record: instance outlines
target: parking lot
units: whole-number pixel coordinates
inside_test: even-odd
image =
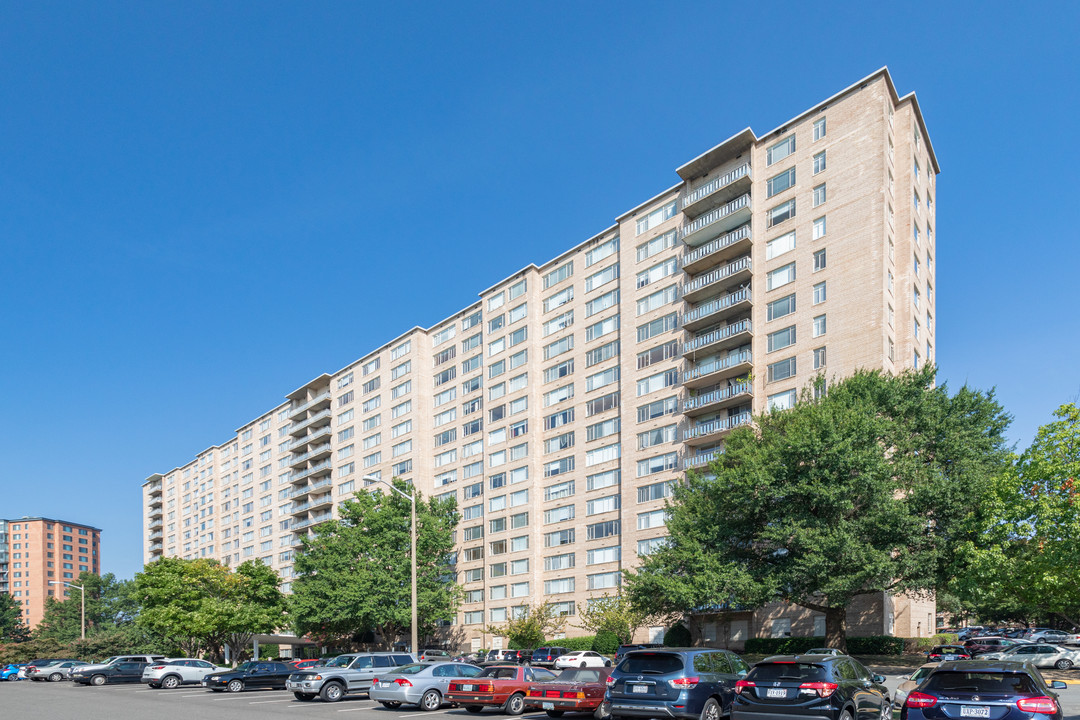
[[[252,720],[271,717],[306,718],[334,718],[346,720],[415,720],[422,717],[451,720],[479,717],[462,709],[447,706],[437,711],[425,712],[415,707],[388,709],[367,699],[366,695],[349,696],[337,703],[296,701],[287,691],[249,691],[235,694],[210,692],[195,686],[184,687],[173,690],[153,690],[144,685],[121,685],[97,687],[74,685],[70,682],[43,683],[25,682],[0,683],[0,703],[3,718],[54,720],[126,720],[132,718],[144,718],[156,720],[207,720],[218,718],[233,720]],[[1066,720],[1080,720],[1080,683],[1070,683],[1069,689],[1059,691]],[[526,720],[548,720],[546,713],[536,712],[520,716]],[[887,676],[889,689],[894,690],[901,677],[898,672]],[[484,711],[480,717],[508,718],[500,712],[492,709]]]

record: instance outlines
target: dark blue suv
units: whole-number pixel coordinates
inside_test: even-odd
[[[884,685],[884,677],[872,674],[858,661],[846,655],[808,655],[774,656],[757,663],[748,675],[737,683],[737,696],[732,706],[732,720],[776,720],[781,717],[820,720],[892,720],[892,710],[889,691]]]
[[[749,665],[737,655],[727,650],[704,648],[660,648],[653,650],[640,650],[627,653],[606,680],[608,688],[605,699],[613,718],[652,718],[661,717],[714,720],[728,714],[735,691],[736,682],[750,671]]]
[[[944,662],[931,672],[916,689],[910,692],[901,711],[901,720],[959,720],[965,718],[981,718],[991,720],[1062,720],[1063,712],[1057,695],[1051,689],[1066,689],[1066,683],[1059,681],[1046,683],[1039,672],[1030,664],[1021,662],[968,660]]]

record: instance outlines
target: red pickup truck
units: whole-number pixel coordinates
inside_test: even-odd
[[[524,711],[526,694],[530,684],[551,682],[556,678],[555,674],[543,668],[527,667],[512,665],[487,666],[478,676],[471,678],[462,678],[451,681],[445,696],[447,701],[461,705],[469,712],[478,713],[486,706],[501,706],[504,712],[511,715],[519,715]]]

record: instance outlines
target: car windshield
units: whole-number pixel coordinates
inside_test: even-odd
[[[747,680],[764,681],[781,681],[786,680],[813,681],[822,680],[827,676],[824,666],[806,663],[786,662],[776,662],[774,663],[758,663],[747,676]]]
[[[326,663],[325,667],[347,667],[355,658],[355,656],[345,655],[338,656]]]
[[[681,671],[684,666],[681,656],[671,653],[648,653],[639,652],[629,654],[623,659],[618,668],[620,672],[636,674],[669,674]]]
[[[428,664],[411,664],[396,668],[393,672],[393,674],[409,675],[417,674],[421,672],[425,669],[432,666]]]
[[[583,669],[582,668],[565,670],[557,676],[558,682],[602,682],[603,678],[601,672],[596,669]]]
[[[1003,693],[1020,694],[1034,694],[1039,692],[1033,679],[1025,673],[963,672],[939,671],[931,674],[924,686],[925,692],[937,692],[941,693],[954,692]]]

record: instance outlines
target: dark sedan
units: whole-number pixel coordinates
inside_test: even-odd
[[[97,686],[116,683],[141,683],[143,670],[148,663],[144,662],[117,662],[104,666],[89,666],[94,669],[86,670],[77,668],[71,672],[71,679],[76,683]]]
[[[238,692],[248,689],[286,689],[286,682],[290,674],[296,669],[286,663],[276,662],[250,661],[241,664],[231,672],[219,673],[214,673],[203,679],[202,686],[217,692],[223,691]]]

